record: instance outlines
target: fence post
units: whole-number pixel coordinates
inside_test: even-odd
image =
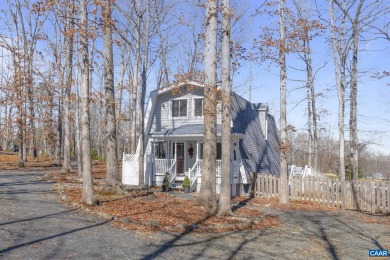
[[[390,213],[390,181],[388,182],[387,183],[387,213]]]
[[[374,181],[370,181],[369,184],[371,188],[370,196],[371,200],[371,213],[375,213],[376,211],[376,204],[375,199],[376,201],[375,192],[375,185]]]
[[[380,210],[380,183],[378,182],[373,182],[375,183],[376,199],[376,212],[379,212]]]
[[[273,185],[272,184],[273,188],[274,191],[273,192],[274,196],[271,197],[276,197],[277,198],[276,188],[277,180],[278,179],[275,175]]]
[[[386,202],[385,191],[386,183],[382,181],[381,184],[381,203],[382,201],[381,206],[381,211],[382,213],[386,213]]]
[[[345,198],[344,201],[345,205],[345,209],[347,209],[347,210],[352,208],[351,199],[351,182],[349,181],[345,181],[345,189],[344,194]]]
[[[351,201],[352,209],[355,210],[356,210],[356,188],[354,180],[351,180]]]
[[[340,199],[341,195],[340,197],[340,192],[341,192],[339,179],[337,179],[335,180],[336,192],[336,202],[335,204],[337,208],[340,208],[341,206]]]

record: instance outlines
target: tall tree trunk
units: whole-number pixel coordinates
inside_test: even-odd
[[[12,51],[12,55],[14,70],[14,75],[13,81],[14,87],[16,94],[16,100],[15,100],[17,111],[17,119],[18,131],[17,135],[19,140],[19,150],[18,155],[19,167],[23,167],[25,166],[24,162],[24,156],[23,149],[24,145],[23,140],[24,139],[23,135],[23,131],[24,125],[23,126],[24,108],[23,95],[21,77],[20,59],[16,53]]]
[[[73,1],[68,1],[69,6],[65,8],[67,8],[67,15],[65,27],[65,32],[69,32],[65,37],[65,54],[66,58],[65,63],[66,74],[65,85],[65,95],[64,118],[64,151],[62,171],[67,173],[71,171],[71,137],[70,114],[70,107],[71,103],[70,100],[72,81],[73,71],[72,67],[73,53],[73,33],[71,32],[73,27],[71,24],[71,20],[74,12]]]
[[[138,4],[136,14],[137,17],[135,27],[135,31],[136,35],[135,39],[136,43],[134,67],[133,68],[133,76],[131,102],[130,108],[131,110],[131,116],[130,125],[131,123],[130,132],[130,153],[133,154],[137,151],[138,138],[138,131],[139,125],[136,124],[140,121],[138,119],[140,111],[137,105],[137,98],[140,98],[137,92],[139,84],[139,71],[140,57],[141,47],[140,30],[141,30],[140,26],[141,20],[139,12],[138,14],[140,8],[140,4]]]
[[[122,119],[122,100],[123,96],[124,80],[125,73],[128,66],[129,60],[126,56],[126,49],[125,45],[121,45],[121,51],[120,55],[121,59],[119,77],[117,86],[118,88],[118,93],[116,114],[117,132],[117,148],[118,158],[120,158],[121,154],[121,148],[120,144],[121,141],[123,137],[123,128]],[[123,142],[121,144],[122,145],[125,143]]]
[[[144,108],[146,91],[147,81],[147,72],[149,60],[149,53],[150,31],[150,0],[146,0],[146,21],[144,30],[145,32],[143,41],[144,47],[144,52],[142,64],[142,79],[141,88],[139,92],[139,110],[138,112],[140,117],[138,121],[139,127],[138,125],[139,131],[139,143],[140,147],[139,152],[139,185],[145,184],[144,157],[145,150],[144,121]]]
[[[217,204],[216,203],[216,156],[217,134],[216,122],[217,80],[217,74],[216,70],[217,60],[217,32],[218,0],[206,0],[206,28],[205,41],[204,64],[205,83],[204,90],[204,124],[203,157],[204,158],[202,171],[200,197],[203,202],[210,212],[215,212]]]
[[[103,42],[104,46],[103,51],[104,75],[105,87],[106,109],[106,142],[106,180],[107,184],[112,185],[117,184],[119,180],[118,167],[117,145],[116,126],[115,103],[114,76],[113,51],[112,33],[111,6],[111,0],[105,0],[102,4],[103,32]]]
[[[57,136],[55,148],[55,155],[53,164],[58,165],[62,164],[61,163],[62,146],[63,142],[63,128],[62,119],[63,99],[63,80],[62,80],[60,92],[58,99],[58,105],[57,124]]]
[[[307,164],[310,166],[312,166],[313,152],[313,148],[312,121],[312,108],[311,104],[310,85],[310,84],[307,78],[306,88],[307,94],[306,92],[307,104],[307,120],[308,142],[308,159]]]
[[[81,143],[80,124],[80,102],[79,83],[79,77],[77,72],[76,78],[76,109],[75,113],[76,121],[76,148],[77,152],[78,172],[78,178],[82,178],[83,173],[82,154]],[[76,71],[78,72],[79,70]]]
[[[286,61],[285,54],[286,50],[285,45],[285,30],[284,19],[285,0],[279,0],[278,14],[279,14],[280,40],[279,55],[280,77],[280,142],[280,197],[279,199],[281,204],[287,204],[289,199],[289,189],[287,175],[287,156],[286,156],[288,145],[287,135],[286,110],[286,103],[287,105],[286,96],[286,82],[287,78],[286,69]]]
[[[362,7],[364,0],[360,0],[356,9],[355,18],[352,22],[353,30],[353,48],[351,80],[350,101],[350,133],[352,160],[353,175],[353,179],[358,180],[358,148],[359,142],[358,144],[357,125],[357,91],[358,85],[357,87],[358,81],[357,83],[358,77],[358,59],[359,37],[359,17],[361,13]]]
[[[332,37],[332,47],[334,64],[335,70],[335,74],[336,86],[338,94],[338,119],[339,141],[339,176],[341,183],[341,196],[343,201],[342,208],[345,209],[345,150],[344,126],[345,110],[345,102],[344,98],[345,94],[345,85],[341,83],[345,80],[345,73],[344,76],[344,80],[340,80],[340,75],[339,70],[340,66],[343,72],[345,67],[339,65],[338,58],[338,48],[336,30],[334,18],[333,0],[329,0],[329,8],[330,18]],[[343,42],[342,38],[339,43]],[[343,28],[340,29],[343,30]]]
[[[221,215],[231,215],[232,213],[230,204],[231,200],[231,90],[230,67],[230,32],[231,34],[230,25],[231,12],[230,7],[230,0],[222,0],[222,61],[221,68],[222,84],[221,88],[222,104],[222,156],[221,161],[223,162],[221,166],[221,187],[218,213]]]
[[[306,53],[307,75],[308,84],[310,89],[311,110],[312,132],[312,152],[313,166],[316,170],[318,167],[318,133],[317,118],[316,99],[314,81],[312,62],[312,58],[310,44],[309,36],[307,30],[305,32],[306,49]]]
[[[89,78],[89,74],[88,41],[88,20],[87,1],[83,0],[81,2],[81,28],[80,47],[82,61],[81,62],[81,104],[82,108],[81,121],[82,146],[83,170],[83,188],[82,201],[89,205],[93,205],[97,203],[97,201],[93,187],[92,167],[91,163],[90,146],[90,128],[89,107],[90,97]]]

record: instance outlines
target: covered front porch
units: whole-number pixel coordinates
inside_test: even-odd
[[[150,140],[151,148],[150,169],[152,169],[153,180],[153,184],[158,186],[162,185],[165,174],[169,175],[170,187],[180,187],[186,175],[189,177],[191,185],[191,190],[195,191],[200,189],[203,161],[203,140],[201,137],[195,138],[184,137],[180,138],[151,138]],[[238,139],[232,142],[232,152],[231,165],[232,169],[231,174],[232,180],[232,184],[239,183],[239,161]],[[216,173],[217,181],[217,191],[218,191],[221,178],[221,143],[217,142],[217,149]]]

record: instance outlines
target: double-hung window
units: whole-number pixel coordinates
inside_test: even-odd
[[[202,117],[204,115],[203,110],[204,99],[202,98],[197,98],[195,99],[194,100],[194,116],[197,117]]]
[[[182,99],[178,100],[173,100],[172,103],[172,117],[186,117],[187,115],[187,100],[185,99]]]
[[[166,144],[165,142],[153,142],[153,153],[155,157],[155,158],[160,159],[164,159],[166,158],[166,154],[165,150]]]

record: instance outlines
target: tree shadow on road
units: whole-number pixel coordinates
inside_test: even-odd
[[[80,208],[75,208],[77,209],[73,209],[65,211],[58,212],[41,216],[30,218],[17,220],[8,222],[0,223],[0,226],[2,226],[17,223],[31,221],[35,220],[42,219],[54,216],[61,215],[66,213],[73,212],[79,209]]]
[[[23,243],[6,248],[2,250],[0,250],[0,254],[7,253],[13,250],[23,247],[28,246],[45,241],[56,238],[68,235],[74,233],[84,230],[89,229],[100,226],[106,224],[112,220],[105,220],[107,221],[99,222],[99,223],[80,228],[78,228],[64,232],[50,236],[49,236],[31,241],[29,242]]]

